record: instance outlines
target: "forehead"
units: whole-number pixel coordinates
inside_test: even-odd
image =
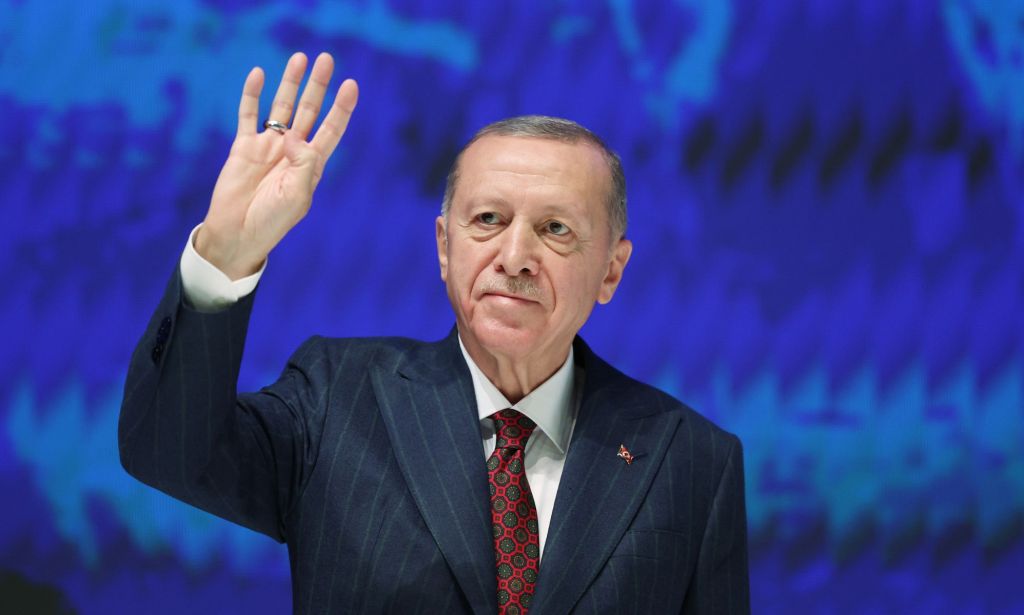
[[[582,140],[572,143],[547,138],[489,135],[479,139],[467,148],[459,161],[457,195],[470,200],[489,192],[513,191],[522,196],[523,192],[542,196],[546,193],[553,197],[560,195],[582,204],[603,207],[611,183],[608,167],[600,150],[595,146]]]

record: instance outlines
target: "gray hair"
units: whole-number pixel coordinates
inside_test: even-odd
[[[490,124],[479,130],[463,147],[458,153],[447,176],[442,206],[442,216],[446,219],[454,198],[461,158],[467,149],[478,140],[488,135],[538,138],[555,140],[571,144],[582,142],[595,146],[602,154],[607,164],[611,181],[611,188],[606,203],[611,233],[613,241],[624,236],[627,225],[626,190],[625,176],[619,156],[606,145],[600,137],[578,123],[566,119],[540,115],[524,115],[501,120]]]

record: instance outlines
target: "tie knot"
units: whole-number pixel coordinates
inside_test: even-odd
[[[496,429],[496,449],[513,448],[524,449],[526,443],[536,426],[533,421],[515,409],[506,409],[492,414]]]

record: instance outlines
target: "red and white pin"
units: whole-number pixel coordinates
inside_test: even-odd
[[[627,448],[624,444],[620,444],[617,456],[625,461],[628,465],[632,463],[634,459],[633,455]]]

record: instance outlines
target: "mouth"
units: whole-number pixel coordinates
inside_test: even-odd
[[[518,295],[499,291],[491,291],[483,294],[483,297],[490,297],[513,303],[538,303],[536,300]]]

